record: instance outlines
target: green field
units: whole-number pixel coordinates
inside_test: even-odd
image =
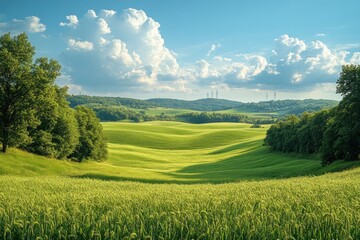
[[[255,180],[290,177],[310,174],[315,175],[330,171],[337,171],[353,165],[353,163],[338,162],[325,168],[321,167],[320,160],[269,152],[267,147],[262,146],[267,127],[258,129],[250,128],[250,124],[228,123],[202,124],[198,125],[175,122],[153,122],[137,123],[118,122],[114,123],[103,123],[105,133],[108,138],[109,160],[99,163],[90,161],[82,164],[72,162],[49,159],[26,153],[12,148],[6,155],[0,153],[1,174],[6,174],[22,176],[55,175],[83,178],[92,178],[112,180],[132,180],[144,182],[203,183],[216,183],[243,180]]]
[[[338,162],[326,167],[321,167],[320,160],[271,152],[262,144],[267,128],[253,129],[248,124],[222,123],[198,125],[174,122],[153,122],[139,123],[118,122],[102,124],[108,139],[109,161],[76,163],[45,158],[11,148],[8,154],[0,154],[0,239],[227,239],[360,239],[360,170],[358,162]]]
[[[335,173],[314,177],[293,178],[282,180],[249,181],[216,185],[206,184],[181,185],[177,184],[156,184],[106,181],[86,179],[74,179],[62,177],[34,177],[0,176],[0,239],[66,239],[360,239],[360,170],[356,169],[340,173]]]

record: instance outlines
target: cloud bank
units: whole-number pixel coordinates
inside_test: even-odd
[[[46,29],[46,25],[40,22],[40,18],[36,16],[29,16],[22,20],[16,19],[6,22],[0,22],[0,34],[7,33],[5,32],[10,32],[15,35],[19,34],[23,32],[32,33],[40,33],[45,31]]]
[[[285,34],[274,40],[274,44],[271,51],[261,54],[221,54],[221,43],[212,44],[202,58],[192,63],[186,63],[186,67],[178,62],[177,54],[165,46],[165,41],[160,31],[160,23],[148,16],[144,11],[130,8],[120,12],[105,9],[97,12],[89,10],[81,16],[71,15],[65,16],[59,23],[67,45],[60,59],[63,66],[63,77],[58,81],[74,90],[94,94],[120,95],[127,92],[142,93],[157,92],[189,93],[211,88],[234,89],[272,90],[288,92],[303,92],[313,90],[335,91],[335,84],[343,64],[360,64],[360,52],[351,53],[347,51],[328,47],[324,42],[318,40],[308,41]],[[21,20],[13,20],[9,22],[0,23],[0,31],[20,32],[25,31],[31,33],[42,32],[46,30],[46,26],[40,22],[38,17],[32,16]],[[318,33],[314,38],[325,37],[324,33]]]
[[[198,61],[197,68],[197,79],[201,84],[218,85],[224,84],[231,88],[247,88],[269,90],[294,91],[307,91],[328,84],[335,84],[341,70],[341,66],[345,64],[355,64],[360,62],[360,53],[356,52],[352,54],[348,52],[331,50],[322,42],[318,40],[306,42],[298,38],[292,37],[285,34],[275,40],[274,48],[268,57],[260,55],[244,55],[240,54],[230,57],[217,56],[211,59]]]

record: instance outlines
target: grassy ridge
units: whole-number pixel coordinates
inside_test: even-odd
[[[253,129],[247,124],[223,123],[197,125],[174,122],[156,122],[136,123],[117,122],[115,123],[103,123],[105,133],[108,138],[109,160],[104,162],[98,162],[75,163],[44,158],[14,149],[5,155],[0,153],[0,174],[27,176],[57,175],[74,177],[106,179],[111,180],[134,180],[144,182],[204,183],[205,182],[217,183],[241,180],[253,180],[289,177],[312,174],[316,175],[331,171],[338,171],[356,165],[357,163],[338,162],[326,167],[321,167],[319,160],[269,152],[267,148],[261,145],[267,128]]]
[[[59,177],[34,177],[0,176],[0,239],[34,239],[38,237],[49,239],[214,239],[359,239],[360,200],[359,196],[360,186],[360,169],[312,177],[305,177],[282,180],[250,181],[217,185],[205,184],[186,185],[168,184],[146,184],[130,182],[116,182],[85,179],[74,179]]]

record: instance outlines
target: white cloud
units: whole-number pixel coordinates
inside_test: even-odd
[[[91,51],[93,48],[93,43],[92,43],[88,41],[77,41],[73,39],[69,39],[68,44],[70,48],[70,49],[86,51]]]
[[[353,53],[353,54],[349,61],[350,64],[360,64],[360,52],[357,52]]]
[[[298,83],[302,80],[303,76],[301,73],[294,73],[293,77],[292,78],[292,83]]]
[[[76,15],[68,15],[70,16],[66,16],[66,18],[68,21],[67,23],[63,22],[60,22],[59,26],[66,26],[74,28],[76,28],[79,22],[79,21]]]
[[[101,15],[105,17],[113,17],[116,13],[116,11],[112,10],[101,10]]]
[[[28,27],[29,32],[32,33],[44,32],[46,30],[46,26],[44,24],[40,23],[40,18],[39,18],[35,16],[29,16],[31,17],[26,17],[25,20],[26,24]]]
[[[322,33],[318,33],[314,36],[319,37],[323,37],[327,35],[323,33]]]
[[[98,21],[99,29],[101,34],[107,34],[111,33],[111,32],[110,28],[105,20],[101,18],[100,17]]]
[[[212,44],[206,57],[184,67],[178,64],[177,55],[165,46],[165,42],[159,30],[160,24],[150,17],[144,11],[129,8],[120,13],[110,10],[102,10],[98,14],[91,9],[77,21],[76,28],[70,28],[67,33],[69,50],[63,53],[62,64],[69,67],[66,72],[73,80],[72,85],[77,86],[82,86],[84,91],[100,94],[122,94],[126,92],[195,92],[208,87],[220,86],[224,89],[249,89],[285,91],[305,91],[310,92],[315,88],[329,86],[337,80],[342,65],[348,63],[360,63],[360,53],[351,53],[331,48],[321,41],[307,41],[284,34],[274,41],[274,49],[264,54],[229,54],[210,56],[222,45],[218,44]]]
[[[237,54],[230,57],[217,56],[210,60],[201,60],[196,64],[198,84],[199,86],[219,84],[225,84],[231,88],[240,88],[261,89],[289,91],[306,91],[335,82],[339,75],[342,65],[351,63],[355,64],[360,62],[360,53],[355,52],[351,55],[349,52],[333,50],[329,48],[326,44],[320,41],[306,42],[303,40],[284,34],[275,40],[275,48],[271,51],[271,55],[267,57],[255,54],[251,55]]]
[[[78,22],[77,28],[70,32],[68,41],[69,49],[79,51],[65,51],[63,59],[63,64],[71,67],[67,74],[71,74],[75,84],[81,85],[89,90],[94,91],[112,92],[127,91],[130,89],[136,89],[146,91],[154,90],[155,91],[159,90],[163,91],[173,89],[180,91],[188,90],[185,82],[185,76],[191,75],[185,71],[180,69],[174,53],[165,47],[165,42],[161,35],[159,30],[160,24],[146,15],[145,11],[133,9],[126,9],[120,14],[116,14],[116,12],[111,10],[101,10],[98,15],[92,10],[89,10]]]
[[[208,50],[207,56],[209,56],[220,47],[221,47],[221,44],[217,43],[218,44],[212,44],[209,51]]]
[[[97,18],[97,16],[95,12],[96,11],[89,9],[91,10],[88,10],[86,14],[83,16],[90,18]]]
[[[14,19],[8,22],[0,22],[0,33],[3,32],[10,32],[14,34],[18,34],[22,32],[33,33],[37,33],[44,32],[46,29],[46,25],[40,22],[40,18],[36,16],[29,16],[22,20]]]

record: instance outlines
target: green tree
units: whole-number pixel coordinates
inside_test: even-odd
[[[324,163],[329,163],[336,159],[344,159],[349,161],[358,159],[360,152],[360,73],[360,65],[346,65],[342,67],[342,71],[337,82],[337,93],[341,94],[343,98],[340,102],[338,107],[337,107],[335,116],[329,124],[327,133],[324,140],[324,148],[323,159]]]
[[[23,143],[30,140],[28,131],[28,127],[35,127],[41,123],[35,115],[38,98],[45,97],[46,90],[49,86],[54,84],[55,79],[59,76],[61,67],[57,61],[44,58],[40,58],[33,61],[35,50],[29,41],[25,33],[13,37],[8,33],[0,36],[0,121],[1,125],[0,130],[0,140],[2,144],[2,151],[6,153],[8,146],[18,146]]]
[[[107,157],[107,153],[106,140],[103,134],[103,130],[98,118],[93,110],[84,106],[78,106],[75,108],[76,112],[75,115],[78,123],[79,131],[79,143],[74,152],[69,156],[75,159],[75,160],[80,162],[87,159],[98,160],[105,160]]]
[[[60,88],[56,86],[47,89],[46,98],[39,99],[38,106],[36,110],[36,115],[41,123],[35,128],[30,129],[29,131],[32,142],[22,147],[27,150],[39,154],[60,159],[68,157],[75,149],[75,148],[78,143],[79,136],[77,122],[75,116],[75,111],[68,106],[68,102],[66,100],[66,96],[67,88]]]

